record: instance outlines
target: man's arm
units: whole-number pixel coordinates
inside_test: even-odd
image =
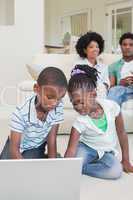
[[[117,118],[116,116],[116,128],[119,141],[121,147],[122,155],[122,162],[124,171],[128,173],[129,172],[133,172],[133,167],[130,162],[129,159],[129,151],[128,138],[126,133],[124,129],[124,125],[123,121],[122,116],[120,113]]]
[[[54,124],[49,134],[47,139],[48,149],[48,157],[51,158],[56,158],[57,154],[57,148],[56,141],[57,133],[59,128],[59,124],[56,124],[55,126]]]
[[[11,130],[10,145],[10,150],[11,158],[14,159],[23,159],[23,156],[21,154],[19,149],[20,149],[21,134],[21,133],[16,132],[12,131]]]
[[[77,147],[80,135],[76,129],[74,128],[72,128],[69,141],[67,149],[65,153],[64,157],[75,157]]]

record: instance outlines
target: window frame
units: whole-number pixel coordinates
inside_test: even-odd
[[[92,27],[92,10],[91,8],[87,8],[87,9],[80,10],[66,13],[64,15],[60,16],[60,31],[62,39],[64,35],[67,31],[68,32],[71,34],[71,23],[70,19],[71,21],[71,16],[81,14],[87,13],[88,17],[87,18],[87,25],[88,29],[90,29],[91,31]],[[64,30],[63,30],[63,23],[65,20],[66,19],[67,19],[68,27],[64,26]],[[65,28],[67,29],[65,31]]]
[[[114,9],[115,16],[114,14],[115,20],[115,28],[116,26],[116,18],[117,14],[116,12],[118,9],[131,8],[131,30],[133,33],[133,3],[130,1],[126,2],[120,1],[122,2],[108,3],[106,5],[106,15],[105,13],[106,19],[106,26],[107,30],[106,35],[106,51],[110,53],[112,53],[112,40],[113,42],[112,34],[113,36],[112,31],[113,31],[112,28],[112,12]],[[114,42],[115,44],[115,48],[116,46],[116,27],[115,29],[114,38],[115,42]],[[117,49],[115,49],[114,53],[117,53]]]

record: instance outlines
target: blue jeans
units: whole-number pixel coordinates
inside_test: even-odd
[[[107,97],[108,99],[113,100],[119,104],[121,106],[123,102],[127,101],[128,99],[133,98],[133,87],[126,87],[118,85],[119,86],[115,86],[110,89],[108,94]]]
[[[22,154],[23,158],[26,159],[39,159],[48,158],[48,157],[45,153],[44,155],[46,144],[48,143],[45,142],[37,148],[32,149],[24,151]]]
[[[48,157],[45,153],[45,148],[47,143],[45,142],[37,148],[32,149],[24,151],[22,154],[23,158],[26,159],[37,159],[48,158]],[[10,150],[10,142],[9,138],[8,138],[2,152],[0,156],[0,159],[11,159]]]
[[[96,150],[89,147],[83,143],[80,142],[78,145],[77,154],[76,152],[76,157],[80,157],[83,158],[82,169],[82,174],[83,174],[94,177],[105,179],[119,179],[122,174],[122,166],[119,160],[115,157],[113,152],[105,152],[102,158],[100,159],[99,160],[98,154]]]

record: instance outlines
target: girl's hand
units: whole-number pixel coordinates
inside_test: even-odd
[[[70,136],[67,149],[65,153],[64,157],[75,157],[76,152],[77,148],[77,147],[79,140],[80,135],[76,129],[72,127]]]
[[[123,169],[126,173],[133,173],[133,165],[130,165],[132,164],[128,161],[122,161]]]

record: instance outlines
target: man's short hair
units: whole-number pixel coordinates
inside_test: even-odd
[[[123,40],[128,39],[129,39],[133,40],[133,33],[129,32],[128,32],[126,33],[125,33],[120,37],[119,44],[122,45]]]

